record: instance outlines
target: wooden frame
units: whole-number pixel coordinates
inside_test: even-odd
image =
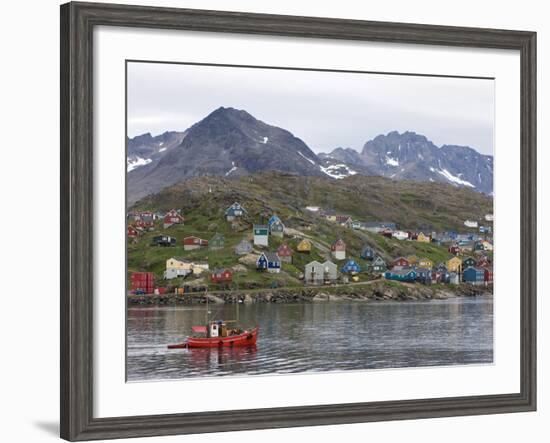
[[[536,409],[536,34],[531,32],[389,23],[319,18],[84,3],[69,3],[61,6],[61,342],[61,437],[70,441],[227,431],[451,416],[532,411]],[[94,26],[99,25],[224,32],[322,38],[506,49],[518,50],[521,56],[521,350],[521,392],[517,394],[310,406],[251,410],[105,418],[93,418],[92,324],[93,286],[93,242],[91,226],[93,217],[92,130],[92,36]]]

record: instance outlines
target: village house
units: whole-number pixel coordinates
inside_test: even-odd
[[[198,249],[206,247],[208,247],[208,240],[202,239],[198,237],[194,236],[189,236],[184,238],[182,242],[186,251]]]
[[[414,241],[416,241],[418,236],[416,232],[412,231],[407,231],[408,235],[408,239]]]
[[[433,268],[433,261],[427,258],[423,258],[418,261],[418,266],[422,268],[426,268],[431,269]]]
[[[192,270],[194,275],[199,275],[203,273],[204,271],[208,271],[209,270],[209,266],[208,262],[193,261],[191,264]]]
[[[371,261],[373,260],[375,256],[375,252],[374,251],[369,245],[366,245],[362,248],[361,252],[360,257],[365,260]]]
[[[494,218],[493,214],[485,214],[484,219],[487,221],[491,221],[491,223],[494,219]]]
[[[134,224],[135,226],[145,230],[153,230],[154,228],[154,214],[150,211],[143,211],[141,212],[140,212],[135,215],[136,219]]]
[[[331,246],[331,254],[333,258],[337,260],[341,260],[345,259],[346,255],[346,246],[345,242],[341,239],[337,239]]]
[[[310,240],[306,239],[302,239],[298,244],[297,247],[297,251],[301,253],[310,253],[312,249],[312,244]]]
[[[478,222],[473,220],[465,220],[464,222],[464,226],[472,228],[477,228],[478,226]]]
[[[391,264],[391,268],[394,270],[404,269],[405,268],[409,268],[410,266],[410,262],[404,257],[398,257],[398,258],[394,260]]]
[[[282,262],[291,263],[292,263],[292,258],[293,252],[289,245],[285,243],[284,243],[279,246],[277,250],[277,254]]]
[[[166,269],[164,272],[164,278],[168,280],[180,277],[185,277],[193,273],[193,267],[191,262],[185,259],[177,257],[172,257],[166,261]]]
[[[358,263],[354,260],[350,259],[342,266],[341,271],[344,274],[349,274],[353,275],[358,273],[361,272],[361,268]]]
[[[364,222],[364,229],[370,232],[377,233],[387,228],[393,231],[397,228],[395,223],[391,222]]]
[[[445,265],[441,266],[437,265],[439,266],[433,270],[432,273],[432,281],[438,283],[449,283],[450,275],[451,274],[447,271]]]
[[[484,269],[476,268],[471,266],[465,269],[463,273],[463,282],[474,285],[485,285],[485,273]]]
[[[490,241],[486,240],[482,240],[482,243],[485,251],[493,251],[493,245]]]
[[[235,201],[232,205],[227,208],[225,212],[226,220],[229,221],[233,221],[238,218],[243,217],[247,212],[243,206],[239,203]]]
[[[392,232],[392,237],[398,240],[407,240],[408,238],[408,232],[400,230],[397,230]]]
[[[335,212],[328,210],[326,210],[321,213],[321,214],[324,219],[331,222],[336,222],[336,219],[337,215]]]
[[[268,246],[268,241],[269,229],[267,225],[258,225],[254,224],[253,227],[253,239],[254,245],[261,246]]]
[[[351,217],[347,215],[336,215],[336,223],[337,223],[343,226],[351,225],[351,224],[353,221]]]
[[[152,242],[151,245],[154,246],[175,246],[177,242],[176,238],[166,235],[157,235],[152,238]]]
[[[462,269],[462,260],[458,257],[454,257],[448,260],[447,259],[446,265],[449,272],[454,273],[452,272],[461,273]]]
[[[325,261],[324,263],[320,263],[316,261],[313,261],[305,265],[304,279],[304,283],[309,284],[320,285],[325,283],[325,282],[329,283],[334,281],[338,278],[337,271],[337,266],[333,263],[329,261]]]
[[[415,255],[410,255],[405,258],[408,260],[409,264],[409,266],[414,266],[418,264],[418,257]]]
[[[417,268],[415,268],[416,274],[416,281],[417,281],[423,284],[431,284],[432,282],[432,270],[427,268],[421,267]]]
[[[460,240],[459,243],[460,250],[462,254],[467,253],[473,252],[474,250],[475,241],[467,240]]]
[[[476,259],[475,267],[483,268],[487,267],[491,265],[490,261],[488,257],[483,255]]]
[[[243,239],[236,245],[234,251],[236,255],[245,255],[251,253],[253,249],[253,247],[251,243],[245,239]]]
[[[387,238],[392,238],[393,234],[393,232],[392,230],[388,228],[385,228],[379,232],[379,234]]]
[[[386,263],[380,256],[376,256],[371,265],[371,271],[375,273],[382,273],[386,271],[387,267]]]
[[[413,269],[410,268],[406,269],[394,269],[384,272],[384,279],[391,280],[403,282],[414,282],[417,277],[417,272]]]
[[[211,281],[214,283],[228,283],[232,282],[233,277],[233,273],[231,269],[225,268],[218,268],[213,270],[212,269],[211,277]]]
[[[263,252],[258,258],[256,264],[258,270],[264,270],[270,273],[279,273],[281,269],[281,261],[279,257],[276,253],[272,252]]]
[[[136,238],[139,236],[139,232],[138,229],[131,225],[130,224],[127,228],[127,234],[128,238]]]
[[[215,233],[215,235],[210,239],[208,243],[209,249],[214,250],[219,250],[224,248],[225,244],[225,239],[223,235],[219,233]]]
[[[470,257],[467,257],[462,260],[462,269],[465,269],[469,267],[475,267],[476,265],[476,261],[474,258]]]
[[[460,284],[460,274],[456,272],[452,272],[450,273],[449,274],[449,284],[457,285]]]
[[[491,267],[487,266],[482,268],[484,271],[484,281],[486,285],[494,283],[493,282],[493,270]]]
[[[184,218],[177,210],[173,209],[172,209],[165,214],[163,220],[163,228],[165,229],[172,226],[176,224],[184,224],[185,219]]]
[[[436,271],[439,272],[446,273],[448,272],[447,265],[446,267],[445,263],[441,262],[435,268]]]
[[[283,237],[284,235],[284,231],[285,227],[283,223],[278,216],[274,215],[268,220],[269,233],[274,236],[279,237]]]
[[[459,245],[458,244],[454,244],[450,246],[449,245],[448,252],[454,255],[458,255],[461,253],[461,249]]]
[[[417,237],[416,241],[421,242],[428,243],[432,242],[431,241],[430,235],[427,235],[422,232],[417,233]]]

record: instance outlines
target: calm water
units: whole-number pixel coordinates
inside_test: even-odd
[[[317,371],[491,363],[493,359],[493,303],[491,298],[413,302],[339,302],[296,304],[267,304],[239,305],[238,315],[242,326],[260,325],[260,333],[257,345],[253,348],[168,350],[166,344],[183,342],[192,325],[204,324],[205,306],[130,308],[128,312],[128,343],[127,372],[129,381],[171,379],[200,376],[241,375]],[[235,319],[236,305],[210,305],[213,318]]]

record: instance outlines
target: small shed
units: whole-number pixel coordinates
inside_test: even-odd
[[[306,239],[302,239],[298,244],[297,247],[297,251],[301,253],[310,253],[312,249],[312,244],[310,240]]]

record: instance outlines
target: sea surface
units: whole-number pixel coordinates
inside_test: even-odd
[[[209,349],[182,349],[168,350],[165,345],[184,341],[193,325],[203,325],[206,317],[206,307],[201,305],[166,307],[129,307],[127,321],[127,381],[178,379],[191,377],[272,374],[448,365],[485,364],[493,362],[493,299],[489,297],[407,302],[333,302],[278,304],[267,303],[246,305],[210,305],[210,319],[238,319],[242,327],[260,325],[260,334],[256,347]]]

